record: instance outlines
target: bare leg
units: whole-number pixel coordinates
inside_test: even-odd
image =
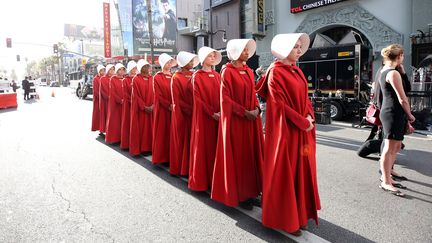
[[[400,147],[400,141],[385,139],[384,142],[383,154],[382,154],[380,162],[380,166],[382,173],[382,181],[381,186],[388,190],[397,191],[397,190],[392,184],[394,183],[392,179],[391,178],[391,171],[392,165],[393,165],[396,158],[397,151],[399,151]]]

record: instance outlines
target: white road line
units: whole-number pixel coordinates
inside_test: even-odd
[[[311,243],[309,242],[318,243],[328,243],[331,241],[328,241],[316,235],[305,230],[301,230],[302,232],[302,236],[297,237],[286,232],[281,230],[273,229],[274,230],[280,233],[294,241],[300,243]],[[262,215],[262,209],[258,207],[254,206],[252,211],[246,210],[239,207],[235,207],[235,209],[252,218],[261,223],[263,222],[261,221]],[[169,173],[169,168],[164,166],[156,165],[160,168],[164,170]],[[182,181],[188,182],[188,179],[184,177],[179,177]],[[147,156],[143,157],[150,162],[149,157],[151,160],[151,155]],[[209,196],[211,192],[207,191],[206,191]]]
[[[346,145],[358,148],[360,147],[359,145],[350,143],[336,141],[331,139],[318,138],[317,136],[316,140],[319,141],[334,143],[344,145]]]

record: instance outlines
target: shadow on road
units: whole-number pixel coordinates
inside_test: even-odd
[[[192,196],[208,206],[223,213],[236,221],[236,226],[246,231],[267,242],[294,242],[294,241],[280,233],[272,229],[264,227],[261,223],[234,208],[229,207],[217,202],[211,200],[207,192],[197,192],[189,190],[186,179],[170,175],[167,171],[168,167],[168,163],[157,165],[150,164],[152,163],[141,155],[136,157],[129,155],[128,151],[120,149],[116,144],[109,145],[104,142],[104,137],[99,136],[96,140],[113,149],[128,159],[138,164],[161,179],[168,183],[172,186]],[[332,223],[320,218],[318,227],[314,223],[310,224],[308,231],[332,242],[373,242],[364,237]]]
[[[17,111],[17,107],[13,108],[4,108],[0,109],[0,114],[5,113],[16,111]]]
[[[336,137],[328,136],[318,134],[316,135],[317,143],[317,144],[335,148],[348,150],[357,151],[358,149],[362,144],[362,142],[350,139]]]
[[[398,158],[397,163],[405,168],[414,170],[421,174],[426,175],[424,176],[432,177],[432,152],[428,152],[420,150],[411,149],[407,149],[404,153],[407,155],[402,158]]]

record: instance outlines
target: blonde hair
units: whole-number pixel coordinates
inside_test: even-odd
[[[404,53],[403,47],[401,45],[397,44],[392,44],[386,47],[381,50],[381,55],[384,59],[386,61],[394,61],[398,58],[397,57]]]

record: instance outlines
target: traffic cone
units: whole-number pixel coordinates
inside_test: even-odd
[[[51,97],[55,97],[55,93],[53,88],[51,95]]]

